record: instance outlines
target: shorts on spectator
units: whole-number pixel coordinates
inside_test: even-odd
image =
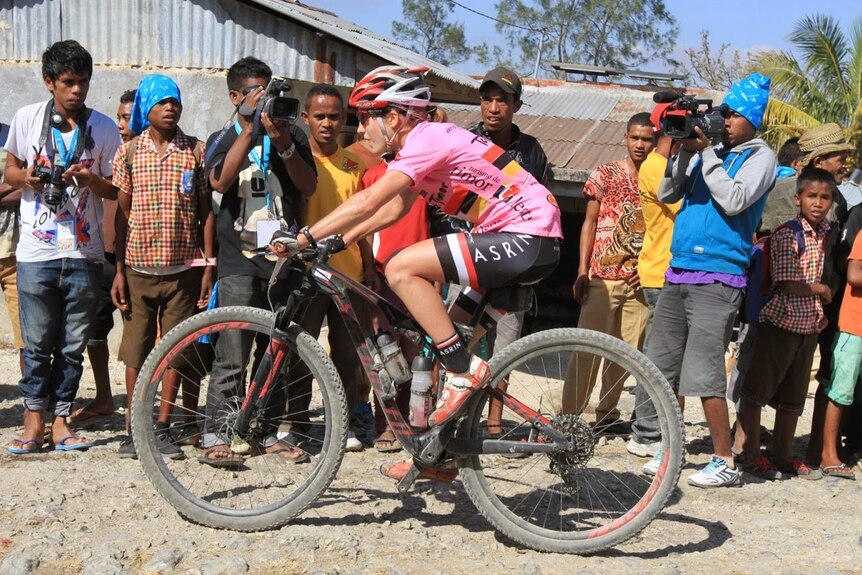
[[[195,314],[201,286],[202,268],[193,268],[179,273],[167,275],[152,275],[142,274],[127,267],[126,278],[129,310],[124,314],[123,334],[118,355],[126,366],[135,369],[139,369],[156,342],[157,333],[165,334],[178,324]]]
[[[853,403],[856,386],[860,383],[860,375],[862,375],[862,337],[840,331],[836,338],[833,350],[833,360],[831,378],[825,389],[827,397],[838,405],[848,406]]]
[[[101,296],[96,308],[96,313],[93,322],[91,342],[100,341],[106,341],[110,332],[114,328],[113,314],[116,309],[111,298],[111,289],[116,272],[115,255],[106,252],[101,283]]]
[[[19,308],[17,284],[17,261],[15,256],[10,256],[5,258],[0,258],[0,288],[2,288],[4,298],[11,327],[13,343],[16,348],[20,350],[24,348],[24,342],[21,333],[20,325]]]
[[[774,408],[799,413],[803,411],[806,396],[811,379],[811,369],[817,342],[817,334],[799,334],[786,331],[767,322],[758,324],[752,349],[751,362],[743,381],[740,393],[743,398],[762,407],[769,405]]]

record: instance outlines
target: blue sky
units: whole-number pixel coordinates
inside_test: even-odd
[[[665,0],[665,4],[678,20],[680,31],[674,55],[682,60],[683,48],[700,46],[700,30],[709,29],[711,44],[716,47],[724,42],[743,52],[767,48],[787,49],[785,38],[797,20],[817,12],[834,15],[847,28],[853,18],[862,15],[858,0],[830,0],[821,4],[796,0],[724,0],[720,2],[696,0]],[[391,22],[402,15],[400,0],[305,0],[310,4],[324,8],[383,35],[391,36]],[[468,42],[505,45],[505,36],[496,32],[493,22],[456,6],[452,18],[464,23]],[[494,0],[461,0],[460,3],[487,14],[495,15]],[[484,71],[474,63],[465,63],[454,67],[466,73],[480,73]],[[642,65],[643,69],[658,70],[662,65]]]

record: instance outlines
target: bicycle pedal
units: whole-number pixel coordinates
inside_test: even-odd
[[[422,472],[416,465],[412,465],[405,474],[398,482],[396,486],[399,493],[406,493]]]

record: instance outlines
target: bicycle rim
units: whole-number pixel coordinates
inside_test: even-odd
[[[518,457],[491,454],[472,456],[459,460],[461,477],[467,492],[481,513],[499,530],[517,542],[539,550],[568,553],[590,553],[616,545],[641,531],[662,509],[678,480],[683,458],[682,421],[676,399],[662,374],[644,355],[617,339],[597,332],[578,329],[557,329],[533,334],[515,342],[491,359],[492,386],[505,381],[509,394],[551,422],[553,429],[571,439],[572,447],[551,453],[535,453]],[[660,430],[664,456],[654,477],[643,474],[642,468],[648,460],[626,452],[627,437],[618,429],[629,421],[636,407],[633,390],[638,382],[655,407],[655,416],[649,418]],[[489,392],[474,399],[458,434],[473,439],[498,435],[503,440],[549,443],[553,441],[535,430],[530,422],[504,407],[500,429],[488,426]],[[613,416],[596,417],[602,398],[612,397],[614,388],[624,388],[618,404],[620,424],[601,429]],[[598,377],[593,390],[588,394],[588,382],[592,373]]]
[[[137,381],[132,413],[132,428],[135,445],[144,470],[156,488],[183,516],[209,526],[246,531],[265,529],[282,525],[302,512],[325,490],[335,475],[342,459],[347,429],[346,401],[340,379],[329,357],[313,337],[293,326],[294,337],[284,338],[289,349],[272,391],[253,412],[251,428],[240,434],[234,425],[257,365],[272,336],[274,313],[247,307],[225,307],[193,316],[168,333],[149,355]],[[215,466],[201,461],[207,447],[229,444],[235,455],[230,466]],[[161,432],[162,442],[179,448],[182,456],[176,459],[162,455],[156,423],[161,405],[169,406],[167,437]],[[296,463],[289,458],[294,445],[304,452],[305,463]],[[194,430],[202,432],[199,439],[187,437]],[[171,399],[171,387],[176,387],[175,399]]]

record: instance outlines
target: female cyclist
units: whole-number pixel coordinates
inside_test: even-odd
[[[407,212],[418,196],[446,213],[475,224],[471,233],[456,233],[419,242],[396,252],[385,265],[385,278],[411,314],[433,340],[445,370],[443,389],[428,423],[435,427],[453,419],[474,392],[484,385],[488,376],[487,364],[467,350],[432,282],[449,282],[480,289],[537,282],[551,273],[559,261],[559,242],[562,237],[559,209],[552,194],[506,153],[490,141],[452,124],[426,122],[431,93],[422,76],[429,68],[378,67],[359,81],[352,91],[348,103],[357,109],[366,137],[383,144],[393,157],[384,175],[370,187],[354,195],[313,226],[302,228],[297,236],[277,232],[270,247],[279,257],[290,257],[319,238],[341,233],[347,246],[391,224]]]

